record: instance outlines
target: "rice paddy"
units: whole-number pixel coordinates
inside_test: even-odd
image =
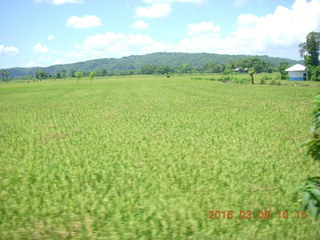
[[[0,239],[320,239],[320,224],[311,217],[302,218],[299,201],[300,195],[295,190],[306,177],[319,175],[320,165],[304,155],[306,150],[299,145],[308,137],[311,121],[311,106],[313,98],[318,91],[320,84],[313,83],[308,86],[285,86],[238,84],[230,84],[186,76],[173,76],[169,78],[157,76],[134,76],[130,77],[113,77],[80,81],[78,85],[75,80],[0,84]],[[210,218],[210,211],[220,212],[222,216]],[[267,211],[271,213],[268,219],[259,214]],[[231,219],[221,212],[232,212]],[[288,211],[288,218],[283,218],[284,211]]]

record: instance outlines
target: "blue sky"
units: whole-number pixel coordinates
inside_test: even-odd
[[[101,58],[119,57],[157,52],[202,52],[226,54],[241,54],[264,55],[300,59],[298,51],[298,44],[304,41],[307,34],[311,31],[320,31],[320,0],[148,0],[0,0],[0,68],[19,67],[47,66],[55,64],[62,64]]]

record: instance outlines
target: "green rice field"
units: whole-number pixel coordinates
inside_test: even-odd
[[[213,239],[217,240],[250,239],[298,239],[311,240],[320,238],[320,223],[301,210],[299,200],[301,196],[295,189],[302,185],[305,178],[319,175],[320,164],[305,156],[306,149],[299,145],[308,138],[312,120],[311,109],[313,98],[319,90],[319,84],[307,82],[308,86],[292,85],[287,81],[287,86],[226,83],[208,80],[210,76],[185,76],[141,76],[97,78],[92,81],[83,78],[77,85],[76,80],[32,82],[12,82],[0,84],[0,239],[164,239]]]

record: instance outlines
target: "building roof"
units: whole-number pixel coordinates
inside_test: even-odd
[[[295,64],[297,65],[294,65],[289,68],[288,68],[284,70],[290,72],[301,71],[305,71],[306,69],[306,67],[300,64]]]

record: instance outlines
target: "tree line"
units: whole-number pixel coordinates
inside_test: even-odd
[[[87,61],[62,65],[55,65],[47,67],[15,68],[6,69],[11,77],[19,77],[19,78],[35,76],[36,72],[43,70],[47,72],[48,77],[54,77],[63,78],[64,76],[73,77],[76,72],[82,72],[85,74],[93,71],[97,72],[99,76],[118,75],[140,74],[143,72],[156,72],[152,74],[160,74],[163,72],[173,72],[177,73],[182,72],[223,72],[227,66],[226,70],[235,69],[239,66],[232,66],[241,59],[239,62],[240,66],[245,64],[246,59],[257,58],[268,63],[273,67],[278,66],[281,62],[285,62],[289,65],[297,64],[297,61],[283,58],[279,58],[264,56],[234,55],[203,53],[153,53],[151,54],[141,55],[118,58],[107,58],[91,60]],[[265,68],[265,66],[256,63],[256,68]],[[38,75],[47,75],[44,73],[38,72]],[[250,64],[250,59],[246,64]],[[261,70],[257,69],[258,73]]]
[[[241,58],[225,63],[216,64],[211,62],[200,66],[193,66],[187,63],[181,64],[177,66],[170,66],[166,64],[162,64],[158,65],[154,64],[145,64],[140,69],[124,70],[118,70],[112,71],[104,69],[100,69],[96,71],[77,71],[73,69],[68,70],[64,69],[55,73],[51,74],[47,71],[42,69],[36,70],[34,74],[31,77],[38,80],[49,79],[56,79],[77,78],[78,80],[83,77],[92,79],[96,76],[100,77],[109,76],[141,75],[159,75],[182,74],[205,73],[203,74],[217,73],[221,73],[226,75],[234,73],[247,73],[250,69],[254,69],[256,73],[270,73],[279,71],[284,74],[284,80],[286,72],[283,71],[288,67],[288,63],[284,62],[280,63],[277,67],[269,62],[263,60],[258,57],[252,57],[250,58]],[[6,72],[3,78],[8,79],[8,72]]]

